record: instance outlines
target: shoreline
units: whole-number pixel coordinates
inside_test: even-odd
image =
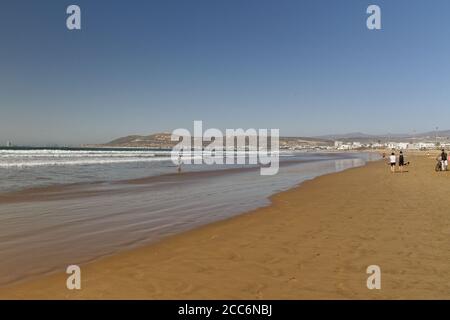
[[[101,259],[82,266],[82,291],[70,291],[65,288],[66,274],[60,273],[0,289],[0,298],[63,299],[307,299],[341,299],[404,298],[408,299],[449,298],[450,253],[447,237],[450,232],[450,220],[445,213],[450,203],[444,190],[434,190],[435,183],[450,184],[448,173],[433,173],[433,160],[423,155],[415,155],[408,158],[412,163],[408,173],[391,175],[383,161],[371,162],[365,166],[325,175],[304,182],[298,186],[270,197],[271,205],[166,238],[159,242]],[[383,273],[382,291],[367,290],[365,267],[379,263]]]
[[[80,192],[80,189],[91,187],[96,187],[104,185],[114,186],[121,185],[142,185],[154,182],[172,182],[180,179],[189,178],[201,179],[202,178],[208,178],[216,176],[223,176],[229,174],[249,172],[260,170],[260,166],[254,166],[216,169],[195,171],[196,170],[185,171],[181,172],[165,173],[157,175],[152,175],[144,177],[118,180],[102,180],[87,182],[66,183],[28,187],[23,189],[0,192],[0,205],[19,202],[29,202],[55,200],[71,198],[75,199],[92,195],[98,194],[98,189],[94,192]],[[294,165],[333,160],[335,159],[329,159],[311,160],[307,159],[305,160],[286,160],[279,163],[280,168]],[[330,153],[325,155],[335,156],[335,154]],[[351,158],[342,158],[346,160]],[[108,193],[112,190],[106,190]]]
[[[182,232],[174,234],[139,247],[134,248],[116,253],[99,257],[80,264],[82,270],[86,267],[112,259],[118,258],[123,255],[125,256],[132,253],[153,248],[157,249],[166,245],[166,242],[178,241],[196,234],[205,232],[209,229],[230,223],[237,223],[239,219],[244,219],[257,214],[258,212],[274,205],[275,199],[283,194],[302,187],[309,182],[325,177],[353,170],[364,167],[372,163],[380,162],[382,160],[376,160],[365,163],[365,165],[346,169],[342,171],[330,173],[326,173],[313,178],[302,181],[287,190],[275,193],[267,198],[269,203],[254,209],[242,212],[236,215],[202,225],[196,227]],[[55,277],[61,279],[67,276],[60,272],[52,271],[50,272],[20,280],[1,286],[0,287],[0,300],[5,299],[7,300],[11,298],[3,295],[11,289],[25,287],[29,284],[39,283],[48,279],[52,282]],[[112,183],[128,183],[133,184],[135,180],[138,184],[142,181],[161,177],[162,176],[148,177],[130,180],[118,181]],[[221,174],[226,170],[239,171],[243,170],[248,171],[256,170],[259,168],[239,168],[235,169],[216,170],[212,173]],[[25,299],[54,299],[51,297],[31,296],[33,297],[22,297]],[[201,172],[190,172],[184,173],[190,175],[196,175],[197,173],[208,174],[208,170]],[[54,185],[50,187],[36,188],[37,191],[56,188]],[[79,184],[64,185],[67,187],[78,186]],[[169,174],[163,176],[177,176],[177,174]],[[24,191],[35,191],[31,189]],[[321,161],[329,161],[327,160],[318,160]]]
[[[152,244],[168,237],[270,205],[270,197],[278,192],[292,188],[307,180],[332,172],[344,170],[349,167],[362,165],[360,158],[348,158],[336,159],[332,155],[330,159],[285,161],[281,168],[281,173],[274,178],[261,178],[264,186],[259,185],[259,178],[254,178],[252,172],[256,172],[258,168],[237,168],[173,174],[107,183],[73,184],[33,189],[0,197],[0,204],[3,204],[2,224],[4,244],[0,245],[0,251],[5,261],[1,267],[1,286],[7,286],[34,280],[55,273],[71,264],[85,265],[103,258]],[[179,199],[172,199],[183,186],[191,186],[192,191],[179,193]]]
[[[91,237],[91,242],[95,247],[90,253],[83,248],[83,243],[76,244],[76,248],[72,246],[71,253],[76,255],[75,260],[62,251],[68,251],[53,241],[40,248],[36,247],[39,252],[35,259],[25,258],[35,270],[24,273],[23,267],[10,263],[9,269],[22,270],[22,273],[4,275],[9,266],[3,266],[1,287],[13,285],[36,279],[56,273],[63,267],[76,261],[81,265],[85,265],[113,255],[156,243],[168,237],[186,232],[212,223],[228,219],[256,209],[268,206],[271,202],[270,198],[283,190],[264,195],[268,191],[258,187],[258,198],[245,191],[244,199],[248,203],[244,206],[237,204],[228,204],[225,213],[211,207],[206,211],[206,207],[184,206],[188,211],[181,211],[175,207],[172,211],[181,213],[179,220],[173,221],[172,227],[164,227],[164,231],[151,231],[145,232],[144,238],[127,237],[125,224],[125,234],[117,234],[122,240],[122,244],[118,239],[114,239],[114,244],[102,244],[108,238],[102,237]],[[102,183],[76,184],[68,184],[62,187],[56,186],[30,189],[0,196],[0,204],[17,206],[16,211],[20,208],[26,212],[26,216],[39,216],[41,211],[32,205],[43,202],[44,208],[52,208],[57,211],[58,206],[67,210],[66,202],[76,203],[82,201],[90,201],[94,203],[102,203],[105,197],[114,197],[119,200],[127,198],[126,194],[131,193],[139,197],[151,195],[156,191],[160,192],[164,185],[171,184],[191,185],[199,183],[209,185],[212,178],[230,179],[235,182],[241,174],[247,174],[260,169],[256,167],[248,168],[234,168],[222,170],[212,170],[155,176],[130,180],[114,181],[103,186]],[[330,174],[328,167],[332,166],[334,170],[340,171],[348,168],[334,169],[336,159],[309,160],[286,161],[282,166],[286,170],[299,174],[292,185],[283,189],[288,190],[301,184],[306,180],[310,180],[322,175]],[[42,243],[42,235],[55,232],[50,230],[41,230],[37,229],[24,230],[17,235],[23,234],[19,239],[16,234],[6,231],[5,240],[11,240],[11,236],[20,241],[24,234],[34,234],[37,242]],[[59,261],[54,259],[39,264],[36,260],[39,256],[44,256],[52,251],[59,250]],[[84,233],[103,232],[109,225],[105,224],[99,229],[78,229],[81,237]],[[23,259],[17,256],[17,252],[27,256],[34,256],[33,251],[24,252],[23,246],[15,250],[16,254],[10,258],[14,260]],[[120,207],[121,212],[125,219],[123,223],[133,223],[133,216],[124,217],[128,212],[132,214],[126,207]],[[156,213],[152,213],[146,219],[140,221],[148,224]],[[7,220],[15,217],[10,212],[3,210]],[[305,170],[313,175],[309,178],[300,176]],[[0,247],[0,251],[4,252],[15,246]],[[63,213],[69,216],[73,215],[78,216],[77,211]],[[345,158],[336,161],[355,161],[355,159]],[[167,224],[167,217],[162,220],[158,224]],[[72,228],[66,228],[65,233],[73,233]],[[48,207],[47,203],[54,203],[58,205],[52,207]],[[206,217],[198,214],[205,210]],[[312,168],[317,168],[317,172],[308,171]],[[92,220],[91,213],[85,218]],[[170,202],[163,206],[174,206]],[[45,220],[58,218],[49,216]],[[60,238],[59,242],[63,241],[69,244],[66,240]],[[152,204],[152,199],[144,200]],[[89,208],[90,204],[84,203],[85,207]],[[38,219],[35,223],[42,223]],[[28,201],[32,207],[27,206]],[[222,202],[227,202],[225,197]],[[83,256],[78,254],[84,252]],[[300,172],[297,168],[302,168]]]

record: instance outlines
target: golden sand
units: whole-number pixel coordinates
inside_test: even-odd
[[[411,163],[406,174],[391,174],[388,165],[381,161],[363,167],[321,177],[304,183],[300,186],[272,197],[272,205],[223,221],[166,239],[156,244],[105,258],[82,267],[82,291],[70,291],[65,288],[67,275],[63,272],[1,289],[0,298],[65,299],[343,299],[405,298],[409,299],[450,298],[450,173],[434,173],[435,156],[407,156]],[[370,265],[378,265],[381,269],[381,290],[368,290],[366,268]]]

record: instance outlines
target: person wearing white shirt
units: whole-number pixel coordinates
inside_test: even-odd
[[[396,160],[396,156],[394,152],[392,152],[392,153],[389,158],[389,160],[392,174],[393,173],[395,173]]]

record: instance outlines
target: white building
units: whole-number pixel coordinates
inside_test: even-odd
[[[371,145],[371,147],[377,149],[386,147],[385,146],[385,145],[380,143],[375,143]]]
[[[387,146],[390,149],[402,150],[406,150],[409,149],[410,144],[406,142],[389,142]]]
[[[336,141],[334,142],[334,146],[336,149],[340,149],[338,148],[343,145],[343,142],[341,141]]]
[[[415,148],[419,150],[426,149],[436,149],[436,147],[435,143],[425,142],[419,142],[414,144]]]
[[[340,145],[338,148],[337,146],[337,150],[348,150],[352,149],[352,146],[349,144],[344,144]]]

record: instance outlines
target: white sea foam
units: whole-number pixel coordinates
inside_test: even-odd
[[[106,164],[124,163],[141,162],[164,161],[169,161],[171,158],[163,157],[158,158],[137,158],[115,159],[93,159],[65,160],[53,161],[49,160],[45,161],[24,161],[4,162],[0,162],[0,168],[21,168],[26,167],[49,166],[64,166],[83,165]]]
[[[22,168],[31,167],[93,165],[148,162],[162,161],[166,161],[170,160],[170,151],[160,150],[70,150],[42,149],[12,150],[6,149],[0,151],[0,168]],[[202,157],[202,152],[195,152],[191,155],[183,154],[184,161]],[[249,152],[242,151],[238,151],[234,154],[238,157],[244,157],[258,152],[251,151]],[[290,156],[289,153],[285,153],[284,156]]]
[[[130,157],[143,156],[147,157],[152,156],[166,156],[171,154],[167,150],[166,152],[162,151],[155,152],[147,151],[86,151],[82,150],[78,151],[62,150],[0,150],[0,158],[7,157]]]
[[[169,151],[149,151],[97,150],[63,150],[41,149],[39,150],[0,150],[0,168],[17,168],[47,166],[64,166],[87,165],[124,163],[141,162],[164,161],[170,160]]]

